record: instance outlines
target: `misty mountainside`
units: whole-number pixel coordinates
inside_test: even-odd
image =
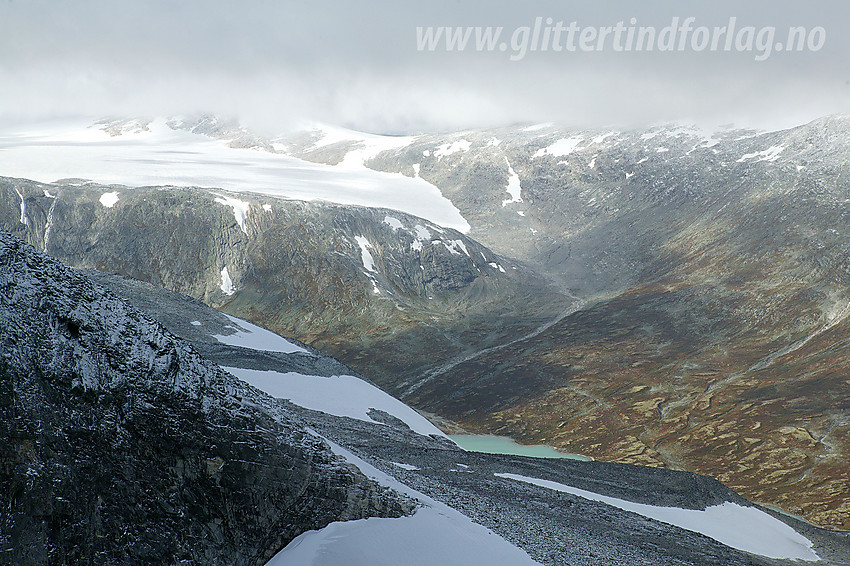
[[[4,225],[24,239],[70,265],[121,273],[184,293],[273,329],[286,329],[301,340],[321,348],[332,348],[342,359],[363,361],[360,370],[374,369],[379,376],[404,356],[404,371],[419,374],[438,357],[472,351],[525,334],[549,320],[552,306],[565,309],[575,301],[559,293],[547,281],[516,262],[509,262],[460,233],[396,211],[282,199],[254,194],[231,195],[223,191],[192,188],[158,187],[132,189],[100,186],[49,185],[3,178],[0,189],[6,199],[23,199],[26,211],[22,225],[20,207],[3,209]],[[114,205],[102,195],[116,195]]]
[[[257,188],[256,194],[169,187],[128,188],[46,176],[58,169],[24,175],[41,146],[26,147],[3,164],[3,170],[41,182],[7,178],[0,185],[3,227],[68,264],[128,275],[181,292],[322,349],[412,405],[473,432],[492,432],[601,459],[686,470],[712,475],[750,499],[780,506],[822,525],[848,528],[850,517],[850,470],[846,465],[850,427],[848,246],[847,117],[835,116],[783,132],[703,131],[675,125],[632,131],[569,131],[551,124],[393,138],[323,127],[277,138],[263,138],[217,119],[180,120],[168,126],[136,121],[101,123],[92,146],[100,151],[126,138],[122,160],[165,130],[221,142],[206,166],[186,171],[175,161],[174,175],[224,183],[258,167],[273,168],[274,175],[229,189]],[[334,179],[332,192],[319,182],[294,187],[291,173],[298,162]],[[299,201],[311,185],[320,199],[355,200],[351,193],[379,195],[369,207]],[[144,154],[103,178],[147,179]],[[61,171],[67,178],[77,166],[96,179],[98,153],[79,154],[80,163]],[[240,158],[219,171],[227,147]],[[415,216],[389,210],[404,200]]]
[[[764,133],[735,130],[714,133],[678,126],[636,131],[564,131],[553,124],[422,137],[402,149],[384,152],[366,162],[369,167],[419,176],[439,187],[472,226],[468,234],[497,252],[526,263],[563,283],[586,305],[533,337],[470,359],[458,359],[401,390],[412,404],[479,429],[505,434],[529,443],[543,442],[600,458],[695,470],[715,476],[754,499],[776,503],[819,522],[847,528],[850,515],[850,471],[845,464],[850,423],[850,382],[848,378],[848,217],[850,198],[847,166],[850,119],[838,115],[785,131]],[[353,147],[344,141],[315,151],[306,140],[293,140],[292,152],[307,159],[332,160]]]
[[[196,299],[121,275],[85,270],[76,279],[93,278],[101,292],[123,298],[189,344],[181,347],[194,350],[246,382],[241,389],[261,397],[274,416],[284,414],[326,444],[352,467],[386,489],[416,502],[415,511],[396,518],[341,521],[301,534],[270,560],[270,565],[347,564],[430,564],[580,565],[620,563],[689,565],[738,564],[765,566],[796,563],[850,564],[850,542],[845,534],[830,532],[753,505],[715,480],[689,473],[623,464],[473,453],[461,450],[420,415],[360,377],[343,364],[295,340],[286,340],[243,320],[217,312]],[[271,402],[246,384],[254,385],[277,399]],[[256,478],[256,488],[265,488],[266,478]],[[204,562],[225,563],[213,555]],[[265,453],[273,460],[273,449]]]
[[[371,480],[339,458],[294,415],[269,396],[233,377],[124,301],[93,282],[4,232],[0,234],[0,425],[3,429],[0,456],[2,562],[12,564],[214,563],[263,565],[296,536],[338,520],[401,516],[413,512],[414,501]]]

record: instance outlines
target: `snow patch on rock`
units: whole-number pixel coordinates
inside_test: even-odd
[[[388,225],[395,231],[404,227],[400,220],[394,217],[386,215],[382,222]]]
[[[366,237],[362,236],[355,236],[356,241],[361,250],[361,258],[364,268],[371,273],[376,271],[374,259],[368,248],[373,247]]]
[[[600,144],[604,142],[608,137],[616,136],[619,132],[615,131],[611,131],[597,136],[592,139],[592,143],[596,144]]]
[[[426,227],[419,224],[414,226],[415,235],[418,241],[422,241],[431,240],[431,234]]]
[[[561,157],[569,155],[575,151],[580,143],[585,140],[579,136],[574,136],[567,138],[561,139],[544,148],[539,149],[534,155],[533,158],[543,157],[547,155],[557,157]]]
[[[119,198],[118,192],[109,192],[101,194],[99,201],[103,206],[107,208],[111,208],[118,202]]]
[[[234,285],[229,275],[226,265],[221,271],[221,282],[220,286],[221,290],[224,294],[229,296],[235,293]]]
[[[638,503],[598,494],[556,482],[512,473],[497,473],[496,476],[526,483],[596,501],[707,536],[729,547],[770,558],[818,561],[819,557],[812,549],[813,543],[783,522],[754,507],[745,507],[728,501],[702,510],[685,509],[674,507],[664,507]]]
[[[461,253],[465,254],[471,258],[471,257],[464,243],[460,240],[435,240],[431,243],[444,245],[451,254],[456,255],[461,255]]]
[[[225,315],[232,323],[231,327],[237,332],[227,335],[213,335],[212,337],[224,344],[262,351],[285,353],[309,353],[307,350],[266,329],[241,319],[229,315]]]
[[[235,219],[237,223],[245,234],[248,234],[246,225],[246,221],[249,208],[249,203],[233,197],[220,195],[215,198],[215,202],[232,208]]]
[[[460,152],[468,152],[471,146],[471,142],[465,139],[461,139],[454,142],[442,144],[434,150],[433,155],[440,160],[444,157]]]
[[[739,163],[743,163],[750,159],[755,159],[755,162],[767,161],[772,162],[776,161],[784,150],[786,146],[780,145],[773,146],[763,151],[745,154],[741,158],[736,161]]]
[[[28,225],[28,219],[26,215],[27,209],[25,199],[22,193],[16,188],[14,188],[20,199],[20,220],[19,220],[21,224]]]
[[[434,435],[445,436],[437,427],[410,407],[362,379],[349,375],[326,377],[307,375],[295,372],[280,372],[269,370],[256,370],[222,366],[225,370],[275,398],[286,399],[299,406],[337,416],[346,417],[368,422],[376,422],[368,415],[371,409],[383,411],[401,420],[415,432],[425,436]]]
[[[513,169],[507,158],[505,158],[508,170],[508,183],[506,189],[511,198],[502,201],[502,208],[509,204],[523,202],[521,195],[521,182],[519,177]]]

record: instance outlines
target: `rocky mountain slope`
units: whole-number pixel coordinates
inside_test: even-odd
[[[465,452],[439,435],[428,433],[436,429],[396,401],[346,389],[352,370],[295,342],[281,347],[261,329],[213,310],[196,300],[130,278],[86,270],[86,275],[143,309],[206,356],[273,395],[313,431],[332,442],[335,450],[375,480],[419,500],[423,506],[415,515],[385,523],[355,521],[332,526],[300,537],[274,558],[271,565],[347,563],[358,560],[365,564],[526,564],[532,559],[545,565],[629,564],[790,564],[792,557],[812,563],[845,564],[850,560],[850,542],[845,535],[825,531],[775,513],[770,517],[714,480],[687,473],[628,465],[508,456]],[[458,511],[517,546],[512,550],[488,534],[487,548],[474,547],[479,535]],[[747,536],[729,537],[729,525],[737,525]],[[301,383],[310,383],[309,393],[302,390]],[[515,554],[518,546],[527,556]]]
[[[776,503],[823,524],[850,527],[850,479],[846,465],[850,419],[850,389],[846,369],[848,282],[847,214],[850,195],[846,169],[850,119],[838,115],[787,131],[766,133],[733,130],[708,134],[692,128],[664,127],[643,131],[566,131],[551,125],[420,137],[405,148],[381,153],[368,162],[370,167],[420,176],[441,188],[471,224],[470,235],[502,254],[526,262],[569,287],[587,305],[535,336],[501,348],[450,360],[425,375],[403,379],[397,391],[418,406],[459,421],[476,430],[496,431],[532,443],[543,442],[600,458],[704,471],[721,479],[755,499]],[[335,160],[328,146],[318,151],[295,139],[291,151],[307,159]],[[337,143],[338,153],[351,152],[351,142]]]
[[[458,232],[396,211],[287,200],[261,195],[230,195],[222,191],[185,188],[126,188],[68,184],[46,185],[22,180],[0,179],[0,192],[6,202],[23,200],[26,211],[22,224],[20,206],[0,211],[4,225],[17,235],[68,264],[122,273],[199,298],[274,329],[284,328],[303,341],[333,352],[379,379],[392,368],[391,378],[397,372],[422,373],[438,355],[460,354],[530,332],[550,319],[549,308],[568,309],[575,301],[552,288],[548,281],[517,263],[510,262]]]
[[[0,533],[2,562],[12,564],[202,563],[263,564],[299,534],[335,521],[371,517],[396,517],[412,512],[413,501],[374,482],[333,454],[329,448],[265,394],[232,377],[119,298],[4,232],[0,234],[0,464]]]
[[[186,189],[129,189],[71,182],[44,184],[8,179],[0,185],[2,226],[69,263],[132,275],[191,295],[322,348],[411,403],[475,431],[492,431],[608,460],[649,464],[712,474],[752,499],[778,505],[824,525],[850,528],[850,479],[847,466],[850,388],[845,367],[848,336],[847,160],[848,118],[836,116],[783,132],[722,131],[714,134],[677,126],[635,131],[568,131],[549,124],[392,139],[326,128],[265,140],[208,119],[174,125],[279,158],[282,153],[349,173],[354,166],[406,179],[405,190],[418,191],[426,181],[448,200],[469,227],[466,235],[396,212]]]
[[[687,473],[603,463],[511,457],[464,452],[408,407],[348,372],[344,364],[239,319],[218,313],[197,300],[128,278],[90,271],[97,283],[5,233],[0,233],[0,382],[3,435],[0,457],[4,496],[0,532],[3,560],[15,564],[170,562],[216,564],[397,564],[400,558],[411,564],[584,565],[626,560],[633,564],[746,564],[766,566],[797,563],[850,564],[850,542],[846,537],[760,510],[714,480]],[[751,528],[747,538],[730,534],[729,523]],[[238,379],[235,374],[274,394],[274,398]]]

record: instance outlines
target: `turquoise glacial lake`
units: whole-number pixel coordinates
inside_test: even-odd
[[[448,437],[466,451],[496,454],[516,455],[540,458],[564,458],[591,462],[592,458],[586,456],[561,452],[547,445],[519,445],[512,439],[508,437],[489,435],[453,435]]]

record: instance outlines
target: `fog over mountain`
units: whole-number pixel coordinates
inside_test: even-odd
[[[497,126],[524,121],[554,121],[572,126],[636,126],[679,120],[771,128],[795,126],[824,115],[845,111],[850,101],[850,74],[844,64],[850,43],[842,27],[844,6],[835,2],[661,2],[644,3],[624,2],[452,2],[404,3],[377,1],[353,4],[344,2],[144,2],[88,0],[71,3],[5,1],[0,4],[0,74],[0,121],[63,115],[105,116],[170,115],[203,111],[240,118],[254,128],[275,134],[302,120],[315,120],[378,133],[408,133]],[[516,27],[533,27],[536,17],[593,27],[615,26],[619,21],[661,28],[693,16],[695,26],[726,26],[733,16],[739,28],[774,26],[778,43],[789,26],[824,27],[825,39],[818,51],[776,52],[757,62],[752,51],[655,51],[531,52],[521,60],[511,62],[508,51],[476,52],[417,51],[416,28],[431,26],[503,26],[505,41]]]
[[[0,0],[0,564],[179,564],[410,566],[794,565],[850,566],[850,79],[847,8],[837,1],[492,1],[193,0]]]

